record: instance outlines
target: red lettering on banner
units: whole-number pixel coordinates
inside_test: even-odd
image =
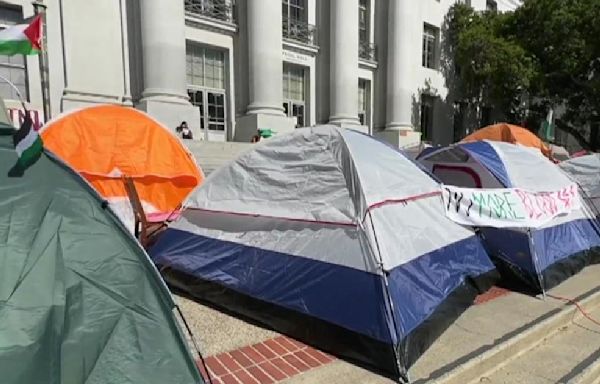
[[[566,192],[567,188],[557,193],[556,198],[553,193],[543,192],[532,194],[515,188],[515,190],[521,201],[530,219],[538,219],[543,216],[554,216],[559,212],[560,208],[557,200],[561,201],[563,206],[567,208],[571,206],[572,202],[569,196],[565,196],[560,192]]]
[[[543,195],[541,194],[534,194],[534,199],[536,203],[536,208],[537,206],[538,210],[536,213],[535,219],[537,219],[544,215],[546,211],[546,201]]]
[[[574,204],[574,200],[576,196],[576,188],[575,184],[565,188],[557,192],[558,198],[563,204],[564,209],[565,208],[571,208]]]
[[[526,192],[519,189],[514,189],[521,200],[525,208],[530,219],[533,218],[536,213],[531,201],[530,195],[526,193]]]
[[[564,189],[557,192],[557,198],[562,202],[563,206],[563,207],[567,208],[571,206],[571,201],[569,191],[566,189]]]
[[[544,193],[543,196],[545,203],[546,213],[552,216],[554,216],[558,211],[557,205],[555,200],[551,193]]]

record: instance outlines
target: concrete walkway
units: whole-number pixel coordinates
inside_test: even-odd
[[[517,293],[512,293],[488,303],[470,308],[432,347],[414,367],[412,373],[416,383],[463,384],[480,381],[481,377],[543,341],[546,336],[571,323],[574,317],[578,312],[574,305],[549,297],[545,299],[533,297]],[[591,266],[549,292],[554,296],[577,300],[588,310],[597,306],[600,301],[600,266]],[[536,364],[553,364],[548,361],[536,361]],[[599,344],[592,340],[592,346],[600,348]],[[600,332],[600,326],[594,329]]]
[[[493,291],[487,299],[494,299],[472,306],[445,332],[411,369],[411,377],[414,384],[434,383],[441,384],[494,383],[548,383],[558,379],[580,380],[572,383],[581,384],[592,383],[588,377],[598,378],[595,369],[600,358],[600,327],[588,320],[582,319],[574,305],[549,297],[544,299],[511,292]],[[255,375],[247,375],[249,369],[238,362],[232,365],[237,375],[227,376],[228,382],[236,384],[255,383],[350,383],[385,384],[393,381],[333,357],[325,359],[317,364],[304,353],[312,354],[311,348],[292,340],[293,348],[275,332],[264,329],[183,298],[177,298],[206,356],[228,359],[237,356],[247,365],[248,346],[271,345],[271,340],[288,347],[274,353],[282,355],[293,355],[306,360],[300,365],[292,358],[270,357],[296,364],[295,370],[289,370],[285,376],[278,374],[288,366],[282,365],[270,375],[263,368]],[[600,320],[600,266],[591,266],[551,291],[552,295],[577,300],[595,319]],[[577,372],[590,372],[586,378],[577,377]],[[222,383],[223,372],[219,371],[217,384]],[[238,350],[246,351],[246,355],[239,355]],[[250,368],[256,373],[253,362]]]
[[[477,379],[476,382],[495,384],[504,384],[520,382],[534,384],[567,383],[577,376],[581,371],[597,358],[600,352],[600,327],[578,313],[570,323],[561,327],[544,337],[539,344],[519,355],[514,356],[498,369]],[[600,308],[596,307],[590,314],[593,318],[600,319]]]

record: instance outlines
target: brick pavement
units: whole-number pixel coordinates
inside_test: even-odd
[[[207,357],[205,362],[209,372],[211,381],[205,380],[213,384],[273,384],[334,361],[336,358],[293,339],[283,336],[279,336],[261,342],[234,350]],[[497,287],[492,287],[489,291],[477,297],[474,304],[479,305],[493,300],[509,293],[510,291]],[[203,376],[207,379],[208,375],[201,363],[198,363]]]

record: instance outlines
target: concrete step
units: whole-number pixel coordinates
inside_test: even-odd
[[[593,365],[600,354],[600,326],[577,313],[572,321],[549,333],[537,344],[514,355],[493,371],[485,374],[476,379],[472,383],[505,384],[522,382],[531,384],[570,383],[584,370]],[[600,318],[600,307],[590,308],[588,313],[594,318]]]
[[[247,150],[251,149],[253,144],[249,143],[227,142],[214,142],[190,140],[184,140],[183,142],[193,155],[206,176],[213,172],[220,167],[235,159]]]
[[[600,384],[600,358],[595,353],[596,360],[595,360],[585,368],[568,383],[570,384]]]
[[[547,353],[545,361],[563,371],[563,377],[567,377],[565,370],[577,368],[580,372],[593,365],[599,356],[600,344],[600,326],[587,324],[597,338],[589,338],[589,350],[581,349],[580,366],[572,362],[557,362],[556,358],[549,355],[556,349],[560,350],[560,344],[572,336],[575,347],[585,337],[576,324],[582,324],[582,319],[576,306],[549,297],[544,300],[531,298],[517,294],[512,294],[506,297],[495,300],[490,306],[477,306],[464,315],[441,339],[439,344],[434,346],[415,367],[415,384],[429,383],[444,384],[488,383],[535,383],[535,378],[518,380],[516,376],[503,382],[500,376],[492,376],[508,365],[519,362],[524,358],[536,358],[533,349],[547,345],[542,351]],[[572,278],[550,293],[559,296],[573,298],[588,312],[593,311],[595,319],[600,319],[600,289],[597,285],[598,266],[590,267],[576,278]],[[559,338],[559,347],[549,343],[554,336],[558,337],[568,330],[564,337]],[[453,362],[441,366],[437,361],[448,361],[450,355]],[[527,362],[532,365],[543,364],[536,362]],[[515,371],[524,367],[516,365]],[[588,384],[588,380],[580,384]],[[580,290],[587,286],[587,290]]]

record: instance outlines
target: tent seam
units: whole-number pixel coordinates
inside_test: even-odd
[[[371,225],[377,249],[375,253],[368,235],[364,233],[372,253],[378,258],[377,262],[379,263],[380,270],[384,285],[384,296],[390,309],[390,315],[394,329],[392,330],[387,320],[386,323],[390,336],[390,340],[394,343],[394,331],[396,338],[398,338],[398,327],[396,323],[393,303],[391,299],[391,295],[389,289],[389,285],[384,267],[383,260],[379,246],[374,224],[371,213],[367,206],[365,216],[368,214],[371,219]],[[344,148],[348,155],[349,162],[354,170],[357,170],[351,151],[344,137],[338,128],[337,132],[339,133]],[[395,344],[393,345],[392,350],[393,350],[398,371],[402,375],[404,369],[401,365],[398,353]],[[365,192],[362,186],[360,179],[356,181],[362,199],[365,197]],[[361,231],[365,232],[362,221],[358,221],[357,225]],[[342,167],[342,175],[346,178],[344,173]]]

